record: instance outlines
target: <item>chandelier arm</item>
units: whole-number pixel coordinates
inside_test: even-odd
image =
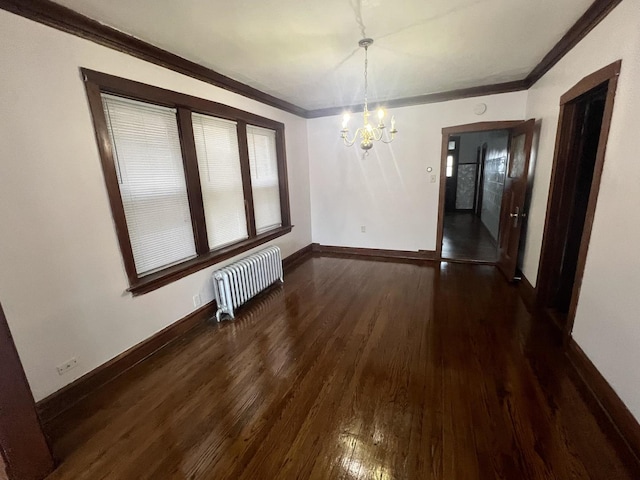
[[[362,128],[358,128],[354,133],[354,137],[350,140],[346,132],[343,133],[341,137],[342,138],[345,145],[349,147],[354,145],[358,138],[361,134],[363,129]]]
[[[357,137],[355,137],[351,140],[350,140],[345,136],[342,137],[342,138],[345,145],[349,147],[353,146],[355,144]]]
[[[389,139],[387,140],[386,140],[383,138],[381,138],[381,141],[386,144],[389,144],[393,142],[395,138],[395,133],[392,133]]]

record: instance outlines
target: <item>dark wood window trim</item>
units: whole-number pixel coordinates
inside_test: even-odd
[[[83,68],[82,72],[85,83],[89,105],[93,119],[98,147],[116,230],[130,286],[128,290],[134,295],[146,293],[290,232],[292,228],[291,222],[285,148],[284,124],[276,121],[212,101],[160,88]],[[187,191],[197,257],[152,273],[140,276],[136,271],[133,254],[117,177],[113,152],[103,108],[101,93],[107,93],[176,109],[176,119],[180,138]],[[191,117],[191,113],[200,113],[237,122],[239,151],[249,238],[215,250],[209,249],[201,187]],[[282,226],[258,235],[256,231],[246,128],[247,124],[274,130],[276,134],[276,148],[278,167]]]

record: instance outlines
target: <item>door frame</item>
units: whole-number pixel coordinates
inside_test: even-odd
[[[8,324],[1,305],[0,306],[0,455],[5,464],[8,480],[39,480],[45,478],[55,467],[54,460],[35,407],[35,403],[10,332]]]
[[[622,61],[619,60],[585,77],[563,95],[560,100],[560,108],[554,156],[551,175],[536,288],[536,305],[545,310],[551,299],[553,274],[557,265],[558,253],[560,248],[558,235],[554,235],[558,227],[556,221],[561,206],[563,181],[568,172],[569,155],[571,150],[571,144],[574,139],[576,104],[579,97],[607,83],[607,93],[591,187],[583,231],[580,243],[579,252],[571,300],[565,324],[562,327],[565,341],[569,340],[573,327],[592,230],[612,117],[615,97]]]
[[[441,164],[440,165],[440,186],[438,208],[438,216],[437,229],[436,248],[435,252],[437,260],[443,261],[442,254],[442,247],[444,228],[445,200],[446,174],[446,162],[448,151],[448,144],[449,136],[470,133],[498,130],[508,130],[518,125],[522,124],[525,120],[515,120],[511,121],[498,121],[480,122],[447,127],[442,128]],[[459,260],[459,262],[466,263],[479,263],[478,261],[468,260]]]

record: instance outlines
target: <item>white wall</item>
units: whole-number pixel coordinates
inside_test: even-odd
[[[640,208],[640,37],[640,0],[625,0],[591,32],[548,73],[530,89],[527,105],[527,116],[542,120],[523,269],[525,275],[535,286],[537,274],[555,143],[560,97],[585,76],[619,59],[623,59],[597,206],[573,334],[575,339],[636,417],[640,419],[640,294],[640,256],[637,249],[640,244],[640,223],[637,212]]]
[[[482,121],[525,119],[526,91],[497,95],[392,109],[389,113],[395,115],[399,132],[396,141],[389,145],[375,145],[368,157],[362,159],[362,153],[357,145],[347,149],[339,137],[341,122],[340,115],[309,120],[308,127],[313,241],[325,245],[406,250],[435,250],[436,245],[442,128]],[[488,104],[487,112],[481,118],[473,113],[473,107],[480,102]],[[354,129],[361,119],[360,114],[354,114],[349,125]],[[436,175],[436,181],[431,183],[431,175]],[[361,226],[366,226],[366,233],[361,233]],[[427,167],[432,167],[434,172],[428,173]]]
[[[194,310],[192,296],[200,292],[205,303],[213,298],[209,279],[213,267],[203,270],[148,294],[133,298],[125,292],[128,284],[113,224],[84,87],[79,71],[81,66],[228,104],[285,123],[292,222],[295,226],[291,233],[274,241],[286,256],[311,243],[308,155],[305,120],[215,87],[0,10],[0,112],[0,222],[2,229],[0,248],[0,297],[35,398],[39,400]],[[79,366],[60,377],[55,366],[74,356],[78,358]]]

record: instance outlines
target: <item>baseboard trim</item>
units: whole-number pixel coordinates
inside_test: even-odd
[[[215,315],[216,309],[215,300],[203,306],[136,345],[79,378],[70,384],[36,403],[36,408],[41,420],[45,424],[49,422],[67,410],[97,389],[110,382],[155,353],[181,337],[198,325]],[[312,245],[310,244],[283,259],[283,268],[286,272],[291,270],[312,253]]]
[[[365,257],[373,259],[384,259],[412,261],[434,261],[437,259],[435,251],[420,250],[416,251],[391,250],[381,249],[361,248],[323,245],[316,243],[312,244],[313,253],[321,255],[333,255],[353,257]]]
[[[312,255],[312,244],[309,244],[290,255],[283,260],[283,271],[288,272],[298,265],[308,256]]]
[[[128,370],[179,338],[198,325],[215,315],[216,309],[215,300],[203,306],[122,353],[45,398],[36,403],[36,408],[42,422],[46,424],[76,404],[92,392],[123,374]]]
[[[496,262],[481,260],[467,259],[459,258],[461,259],[449,258],[440,258],[440,262],[447,263],[462,264],[480,266],[496,266]]]
[[[611,423],[612,431],[619,435],[618,443],[622,448],[626,448],[631,457],[640,465],[640,425],[620,398],[573,338],[569,338],[566,354],[576,372],[592,397],[595,410],[594,414],[602,416]]]
[[[533,311],[535,309],[536,301],[536,290],[523,273],[520,280],[517,285],[520,295],[525,305],[529,311]]]

